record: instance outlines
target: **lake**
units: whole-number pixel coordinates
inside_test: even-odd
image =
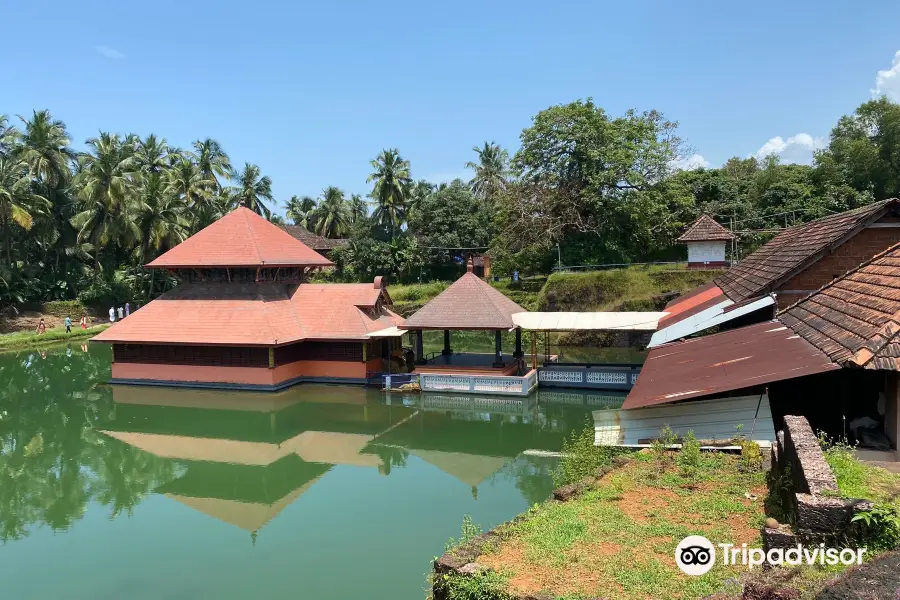
[[[585,425],[592,409],[622,400],[613,393],[552,390],[521,400],[453,395],[389,395],[363,387],[302,385],[280,393],[230,392],[108,385],[110,350],[104,345],[78,345],[0,355],[0,571],[4,599],[307,598],[423,599],[431,561],[459,531],[465,514],[487,530],[550,496],[555,461],[528,450],[560,450],[564,437]]]

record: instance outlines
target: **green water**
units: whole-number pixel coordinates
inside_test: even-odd
[[[618,401],[616,397],[558,390],[520,402],[460,396],[390,396],[357,387],[304,385],[278,394],[236,393],[107,385],[110,355],[106,346],[73,347],[0,355],[0,584],[3,599],[313,598],[422,599],[431,558],[441,553],[448,538],[458,535],[464,514],[488,529],[549,496],[554,460],[522,453],[530,449],[559,450],[564,436],[583,425],[593,407]]]

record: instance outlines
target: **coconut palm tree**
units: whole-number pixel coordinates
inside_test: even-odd
[[[197,157],[197,162],[204,179],[215,182],[215,186],[216,190],[221,190],[222,186],[219,178],[229,178],[233,170],[229,157],[224,151],[219,143],[215,140],[210,138],[205,138],[207,139],[194,141],[193,145],[194,151]]]
[[[410,175],[410,163],[401,157],[397,149],[389,149],[381,152],[370,164],[374,170],[366,180],[375,184],[371,196],[376,206],[372,216],[377,222],[388,227],[392,239],[405,220],[406,206],[408,198],[408,189],[412,181]]]
[[[99,138],[92,138],[87,141],[90,151],[79,156],[79,172],[74,181],[81,210],[73,216],[71,221],[78,233],[78,242],[91,242],[95,251],[95,263],[99,269],[101,250],[111,242],[118,242],[121,247],[127,247],[139,238],[140,233],[134,221],[126,217],[127,203],[134,189],[133,176],[137,169],[134,153],[135,139],[128,135],[124,140],[117,134],[102,132]]]
[[[359,194],[353,194],[349,203],[350,221],[351,224],[356,224],[362,222],[368,215],[368,208],[365,202]]]
[[[316,224],[315,233],[328,238],[340,238],[346,233],[350,222],[350,215],[349,208],[344,197],[344,192],[337,187],[329,186],[323,190],[323,196],[315,210]]]
[[[55,189],[67,183],[70,175],[69,164],[76,156],[70,146],[71,142],[65,124],[60,120],[53,119],[48,110],[34,111],[31,120],[18,116],[25,128],[18,139],[16,150],[17,156],[28,164],[31,176],[41,181],[45,192]]]
[[[0,154],[5,154],[9,152],[19,134],[18,130],[16,128],[9,125],[9,120],[8,115],[0,114]]]
[[[271,214],[270,209],[264,204],[262,200],[273,201],[271,178],[261,175],[259,167],[246,162],[243,171],[232,174],[232,179],[237,185],[228,188],[232,195],[232,200],[239,206],[243,206],[268,219]]]
[[[158,139],[155,134],[149,134],[145,140],[138,140],[135,151],[135,161],[138,168],[144,172],[157,173],[164,171],[169,165],[169,156],[170,150],[167,142],[164,138]]]
[[[209,202],[212,190],[216,185],[215,181],[205,178],[198,164],[193,161],[191,154],[182,154],[178,161],[174,164],[168,172],[166,192],[181,199],[183,206],[194,213],[195,221],[203,219],[203,215],[209,210]]]
[[[182,196],[174,192],[171,180],[161,173],[150,173],[143,176],[139,188],[138,196],[133,207],[133,212],[139,227],[141,241],[139,258],[140,264],[144,264],[160,251],[170,248],[184,240],[187,236],[190,225],[186,218],[185,211],[186,206]]]
[[[474,171],[474,177],[469,183],[472,192],[483,201],[494,198],[497,193],[505,189],[508,183],[509,171],[508,162],[509,158],[507,152],[494,142],[485,142],[483,148],[473,147],[473,151],[478,154],[478,163],[470,161],[465,164],[466,168]]]
[[[298,197],[294,194],[285,204],[285,212],[286,218],[293,222],[294,224],[309,228],[310,226],[307,221],[308,216],[316,207],[316,200],[309,196]]]
[[[26,231],[31,230],[34,215],[39,214],[50,208],[50,204],[45,197],[33,193],[33,187],[28,164],[24,161],[11,156],[0,155],[0,229],[3,235],[7,264],[12,264],[11,250],[12,240],[12,227],[14,223]]]

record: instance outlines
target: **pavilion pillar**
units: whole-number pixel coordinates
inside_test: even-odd
[[[521,328],[515,328],[515,350],[513,354],[513,358],[519,359],[523,357],[524,353],[522,349],[522,332]]]
[[[416,364],[425,364],[424,352],[423,335],[423,330],[416,330]]]
[[[502,350],[502,334],[501,330],[495,330],[495,360],[493,366],[496,367],[502,367],[503,363],[501,354]]]
[[[450,330],[443,330],[444,338],[444,346],[442,351],[442,355],[447,356],[452,355],[451,342],[451,337]]]

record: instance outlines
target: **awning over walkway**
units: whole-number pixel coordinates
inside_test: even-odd
[[[407,330],[396,327],[391,327],[377,331],[367,334],[366,338],[367,337],[371,339],[378,338],[396,337],[400,337],[408,332]]]
[[[668,313],[662,312],[522,312],[511,315],[513,322],[516,326],[526,330],[541,331],[575,331],[598,330],[623,330],[656,331],[658,322]]]
[[[773,320],[694,339],[665,345],[651,350],[634,387],[623,405],[623,410],[684,400],[832,370],[840,368],[828,356],[778,321]]]

